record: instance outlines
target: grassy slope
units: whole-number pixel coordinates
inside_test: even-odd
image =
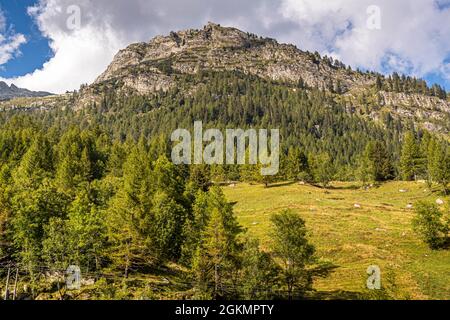
[[[450,199],[430,193],[425,184],[417,183],[393,182],[367,191],[356,188],[347,183],[335,183],[334,189],[326,190],[314,187],[295,184],[274,186],[266,189],[262,186],[239,185],[235,187],[225,187],[224,191],[229,200],[236,203],[235,210],[241,224],[248,229],[249,234],[260,239],[264,247],[270,246],[270,214],[289,208],[295,210],[305,219],[311,232],[311,239],[317,248],[319,257],[334,264],[336,268],[328,277],[316,279],[315,289],[323,293],[324,297],[345,297],[346,293],[364,292],[365,282],[367,278],[366,269],[371,265],[380,265],[383,279],[392,278],[399,289],[392,292],[396,298],[428,299],[448,299],[450,295],[450,250],[432,252],[417,237],[412,231],[411,222],[414,214],[412,210],[405,208],[408,204],[423,199],[435,200],[442,197],[447,203]],[[355,208],[355,204],[360,204],[362,208]],[[409,190],[404,193],[398,191],[403,189]]]

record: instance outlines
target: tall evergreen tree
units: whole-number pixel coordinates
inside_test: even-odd
[[[279,214],[273,215],[271,219],[274,227],[273,235],[273,251],[277,258],[281,261],[283,278],[288,294],[289,299],[293,299],[294,291],[302,293],[311,288],[312,279],[306,268],[310,264],[314,262],[314,256],[315,250],[314,246],[310,244],[307,238],[307,231],[304,220],[294,213],[287,210]]]
[[[418,178],[418,174],[420,173],[420,162],[421,164],[420,156],[420,152],[415,135],[411,132],[407,132],[404,138],[400,162],[400,168],[403,179],[409,181],[413,180]]]

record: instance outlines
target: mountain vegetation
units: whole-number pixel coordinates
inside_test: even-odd
[[[131,289],[114,287],[112,279],[129,279],[135,275],[152,275],[168,268],[182,270],[179,284],[189,298],[221,299],[240,298],[301,298],[312,290],[313,273],[324,267],[316,255],[304,220],[290,210],[274,213],[271,222],[274,242],[270,248],[263,248],[239,223],[220,185],[239,182],[262,184],[266,187],[284,181],[307,183],[326,189],[335,181],[351,181],[367,189],[391,180],[424,181],[438,192],[447,193],[450,180],[450,104],[445,90],[437,86],[428,87],[423,81],[397,75],[386,77],[370,72],[354,71],[340,62],[237,30],[210,24],[202,30],[189,30],[157,38],[146,44],[135,44],[120,52],[106,71],[91,85],[82,86],[79,91],[50,99],[16,100],[3,104],[0,114],[0,266],[0,278],[11,267],[17,267],[29,286],[22,295],[35,298],[48,291],[43,280],[53,277],[59,279],[69,265],[78,265],[98,283],[93,298],[129,298]],[[176,166],[170,160],[170,133],[179,128],[192,129],[194,121],[202,121],[205,128],[279,128],[281,136],[281,172],[275,177],[262,177],[257,165]],[[427,242],[434,243],[434,233],[423,227]],[[439,217],[440,208],[431,210],[430,217]],[[429,216],[423,212],[422,221]]]

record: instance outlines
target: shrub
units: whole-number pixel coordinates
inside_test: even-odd
[[[449,228],[448,222],[444,221],[443,213],[440,210],[437,205],[429,202],[419,202],[416,206],[416,216],[413,221],[413,226],[415,231],[420,234],[425,242],[429,245],[431,249],[439,249],[445,244]]]

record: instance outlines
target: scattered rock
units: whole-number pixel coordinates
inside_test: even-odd
[[[405,207],[408,209],[412,209],[413,208],[413,204],[409,204]]]
[[[399,190],[400,193],[404,193],[408,192],[408,190],[402,189]]]
[[[441,205],[445,204],[443,203],[445,202],[441,199],[437,199],[436,202],[436,204]]]
[[[301,181],[300,180],[299,185],[305,185],[307,184],[303,181]]]
[[[354,207],[357,208],[361,208],[361,205],[359,204],[354,204]]]
[[[258,225],[260,223],[256,222],[253,222],[252,225]]]
[[[82,279],[81,281],[81,285],[84,286],[91,286],[95,284],[95,279]]]
[[[236,187],[236,184],[232,183],[234,184],[230,184],[229,187],[234,188]]]
[[[165,277],[162,277],[161,280],[163,284],[170,284],[170,280]]]

